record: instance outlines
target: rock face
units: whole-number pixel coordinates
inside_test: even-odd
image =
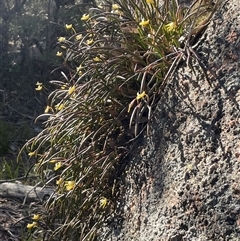
[[[205,79],[200,68],[195,74],[187,67],[180,67],[164,91],[154,116],[151,135],[145,138],[143,145],[137,149],[137,153],[130,163],[127,169],[123,187],[121,191],[122,196],[120,218],[116,218],[105,230],[102,240],[135,241],[173,241],[240,240],[240,70],[240,9],[239,0],[231,0],[222,7],[216,14],[205,33],[200,40],[197,52],[209,69],[208,73],[212,87]]]

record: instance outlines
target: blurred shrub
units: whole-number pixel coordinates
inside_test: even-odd
[[[8,152],[9,146],[9,127],[8,123],[4,122],[5,121],[0,121],[0,157],[4,155]]]

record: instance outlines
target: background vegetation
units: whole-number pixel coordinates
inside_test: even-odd
[[[18,166],[21,171],[19,175],[23,174],[22,169],[31,165],[26,163],[21,167],[22,163],[16,163],[16,156],[20,147],[32,136],[39,132],[42,128],[40,122],[34,123],[36,117],[43,111],[47,101],[47,95],[51,90],[50,80],[59,75],[60,71],[51,72],[58,67],[64,71],[65,67],[62,60],[56,58],[57,38],[65,32],[65,25],[69,21],[73,23],[78,22],[78,29],[82,28],[81,22],[78,20],[78,16],[82,15],[85,11],[94,1],[86,1],[48,0],[44,1],[38,0],[4,0],[0,2],[0,166],[4,165],[6,159]],[[46,87],[45,91],[40,93],[35,90],[37,81],[43,83]],[[7,178],[8,174],[2,176]]]

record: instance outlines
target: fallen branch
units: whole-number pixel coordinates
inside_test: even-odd
[[[41,201],[41,202],[45,201],[53,194],[54,190],[53,188],[44,188],[27,185],[21,184],[22,183],[3,182],[5,183],[0,183],[0,197],[7,198],[11,198],[20,199],[25,202]]]

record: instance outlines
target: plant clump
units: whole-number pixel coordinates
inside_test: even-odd
[[[90,9],[79,17],[79,21],[83,21],[86,30],[78,33],[70,22],[66,24],[66,32],[71,33],[71,37],[63,36],[58,37],[59,50],[55,53],[63,62],[68,71],[62,73],[62,79],[50,81],[57,87],[49,96],[49,101],[44,114],[38,118],[46,118],[44,130],[38,135],[27,142],[26,147],[31,156],[37,158],[36,169],[46,179],[46,170],[50,171],[45,184],[54,183],[56,187],[56,193],[49,198],[45,205],[47,212],[41,214],[41,226],[34,220],[34,231],[42,229],[49,234],[49,240],[85,240],[93,240],[102,224],[115,210],[115,200],[118,193],[115,180],[119,174],[119,166],[128,154],[136,138],[144,131],[149,132],[151,118],[155,107],[161,96],[161,92],[177,66],[182,62],[191,65],[191,59],[195,58],[200,61],[195,52],[189,50],[195,40],[200,24],[195,20],[205,15],[208,21],[211,17],[205,13],[212,13],[216,9],[200,0],[200,5],[196,8],[194,3],[188,7],[183,7],[175,0],[160,1],[156,0],[117,0],[112,4],[108,3]],[[39,84],[37,88],[43,88]]]

